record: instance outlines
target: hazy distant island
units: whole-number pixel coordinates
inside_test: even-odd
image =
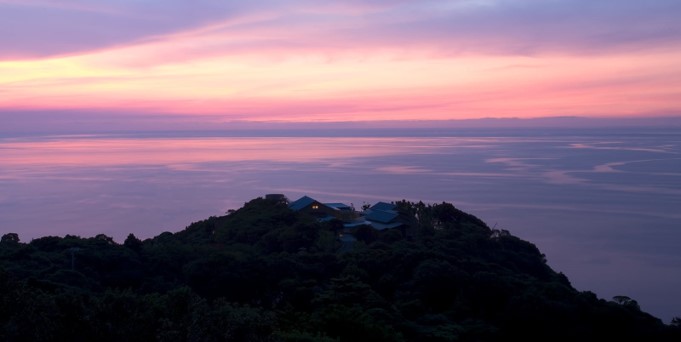
[[[583,341],[610,340],[681,341],[681,319],[677,318],[668,325],[641,310],[635,300],[623,295],[608,300],[598,298],[594,293],[573,288],[566,276],[551,269],[536,246],[505,231],[489,228],[483,221],[446,203],[428,204],[405,201],[365,204],[358,208],[341,203],[324,203],[306,196],[291,202],[284,195],[272,194],[249,201],[239,209],[192,224],[177,233],[166,232],[143,241],[130,234],[122,245],[105,235],[86,238],[68,235],[64,237],[47,236],[24,243],[16,232],[3,235],[0,244],[0,341],[449,341]]]

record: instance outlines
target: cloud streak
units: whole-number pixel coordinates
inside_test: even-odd
[[[681,11],[681,3],[672,0],[640,1],[532,0],[498,1],[380,1],[376,2],[354,1],[317,2],[313,1],[260,1],[256,3],[232,1],[190,3],[183,1],[122,1],[106,4],[90,1],[0,1],[0,30],[1,58],[65,55],[140,42],[152,41],[183,32],[194,32],[194,36],[223,37],[216,45],[243,51],[264,50],[294,51],[301,49],[415,48],[431,48],[437,52],[449,54],[473,53],[517,54],[522,55],[552,52],[563,53],[598,53],[647,48],[678,47],[681,35],[681,25],[677,19]]]
[[[254,2],[121,1],[104,4],[85,0],[57,1],[30,1],[0,0],[0,109],[5,110],[82,110],[219,115],[223,120],[320,121],[415,119],[435,120],[480,117],[515,117],[581,115],[639,115],[643,113],[676,114],[681,113],[681,45],[680,2],[667,0],[639,1],[496,0],[424,1],[303,1],[273,0]]]

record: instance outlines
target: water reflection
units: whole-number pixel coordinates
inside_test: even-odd
[[[193,163],[260,160],[296,162],[308,162],[322,160],[408,153],[416,149],[436,145],[423,140],[387,138],[263,138],[187,138],[141,139],[79,138],[44,141],[11,141],[0,144],[3,151],[0,160],[3,166],[100,166],[123,165],[187,165]]]

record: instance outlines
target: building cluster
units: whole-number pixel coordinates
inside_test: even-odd
[[[395,204],[383,202],[379,202],[369,207],[365,208],[361,211],[357,211],[354,206],[341,203],[324,203],[308,196],[304,196],[292,202],[288,202],[287,198],[282,194],[267,194],[266,199],[287,203],[290,209],[297,212],[303,212],[315,217],[320,221],[325,221],[338,220],[342,222],[345,231],[364,225],[369,226],[377,230],[381,230],[401,227],[405,224],[399,215]]]

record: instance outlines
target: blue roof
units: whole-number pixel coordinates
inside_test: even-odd
[[[352,210],[352,207],[347,205],[343,203],[324,203],[324,205],[325,205],[332,208],[342,210]]]
[[[404,224],[401,222],[387,223],[371,222],[371,226],[375,229],[378,230],[382,230],[396,228],[401,226]]]
[[[373,221],[383,223],[389,223],[398,217],[398,213],[394,211],[372,210],[371,210],[366,214],[365,219],[369,221]]]
[[[289,208],[294,211],[298,211],[303,209],[313,203],[317,201],[307,196],[304,196],[299,199],[289,204]]]
[[[396,210],[396,208],[397,208],[395,204],[383,202],[379,202],[375,204],[369,209],[376,210],[387,211]]]

